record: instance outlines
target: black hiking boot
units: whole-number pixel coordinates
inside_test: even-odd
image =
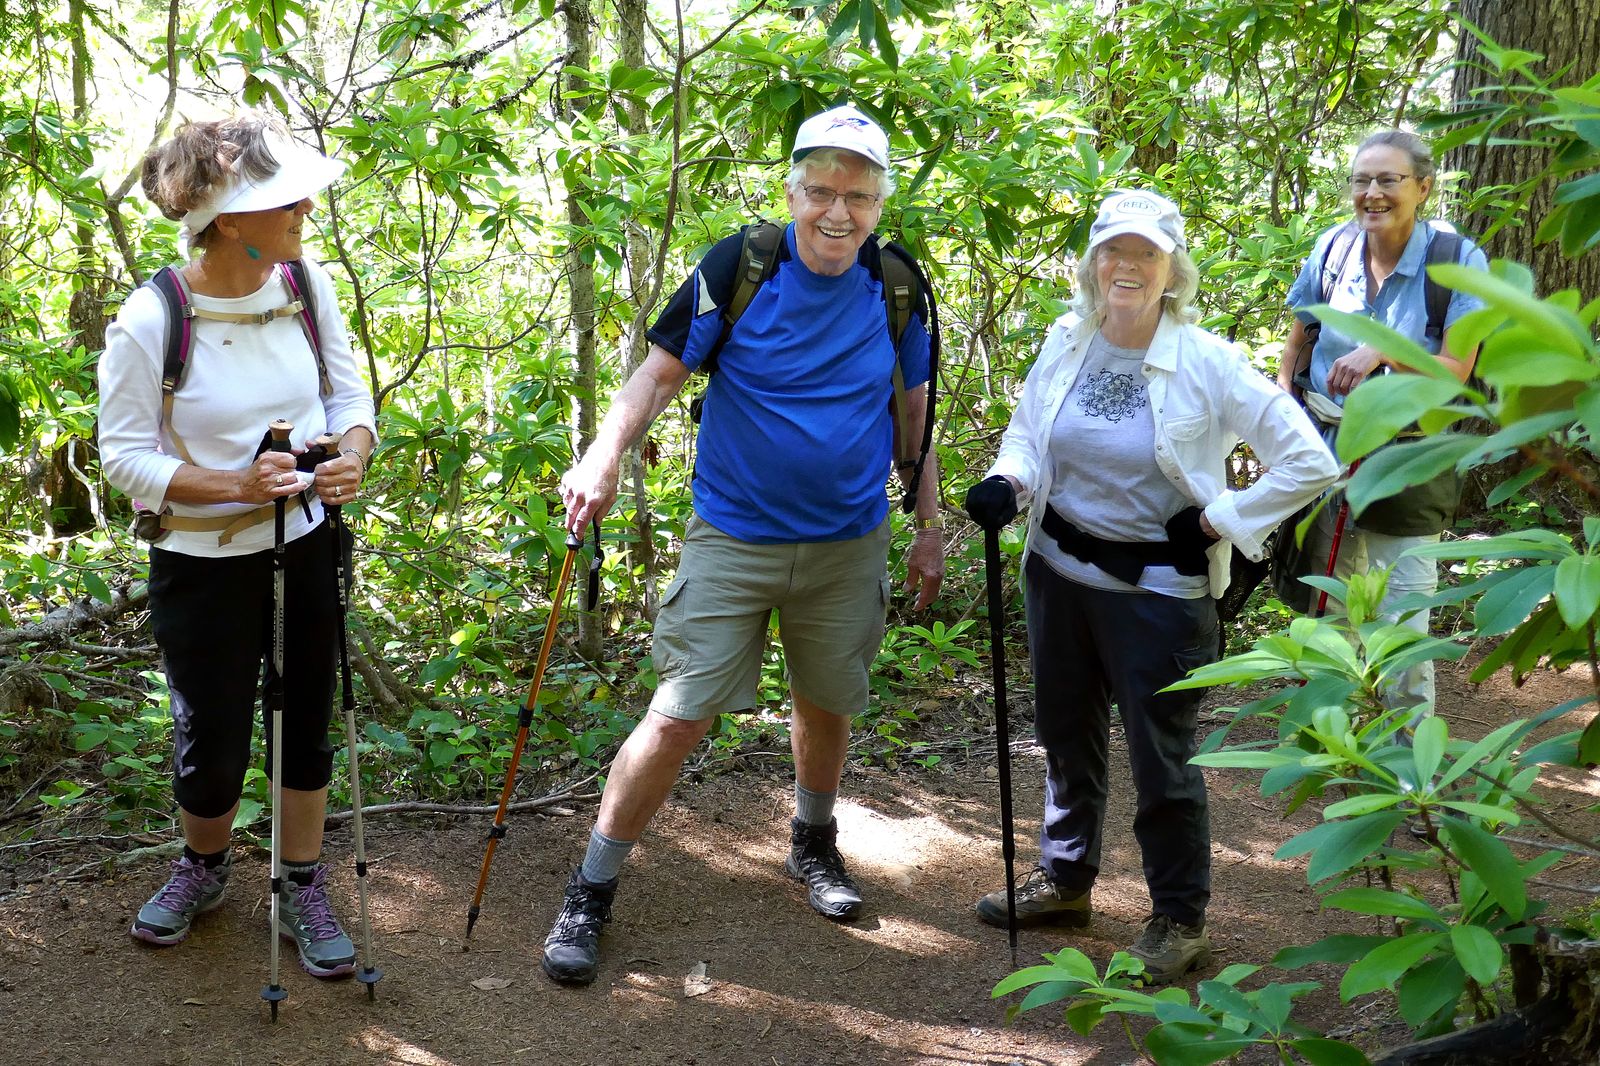
[[[791,854],[784,865],[787,875],[808,885],[808,903],[818,913],[836,920],[852,920],[860,914],[862,901],[857,885],[844,869],[842,858],[836,846],[837,822],[833,819],[825,826],[812,825],[792,819]]]
[[[590,883],[582,876],[581,869],[575,869],[566,888],[561,909],[546,939],[541,968],[552,979],[561,983],[584,985],[594,982],[598,966],[598,942],[606,923],[610,921],[618,879],[598,884]]]

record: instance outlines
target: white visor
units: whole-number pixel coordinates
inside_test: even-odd
[[[266,138],[269,151],[279,165],[273,174],[254,182],[239,175],[236,162],[229,177],[220,183],[204,203],[187,213],[182,220],[182,235],[187,243],[204,231],[220,214],[257,211],[293,205],[326,188],[344,173],[346,165],[296,141],[271,133]]]

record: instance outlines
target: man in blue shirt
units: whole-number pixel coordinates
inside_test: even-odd
[[[848,748],[850,719],[867,705],[868,673],[881,641],[888,601],[888,482],[897,427],[891,413],[892,373],[897,361],[905,382],[906,436],[921,441],[930,361],[925,321],[914,316],[896,348],[890,337],[872,233],[893,185],[886,134],[864,113],[845,105],[806,120],[797,135],[785,196],[791,216],[773,275],[760,287],[722,344],[705,398],[693,482],[694,515],[687,528],[678,574],[665,592],[655,625],[653,656],[660,680],[648,712],[617,754],[582,865],[574,872],[546,944],[541,966],[556,981],[586,985],[596,976],[599,936],[610,915],[622,862],[674,785],[684,760],[718,714],[754,708],[769,618],[777,610],[793,705],[791,732],[796,769],[796,809],[786,873],[807,885],[810,906],[831,919],[857,918],[862,900],[838,853],[833,808]],[[619,460],[717,347],[740,258],[738,234],[720,241],[679,289],[647,335],[653,344],[644,363],[617,393],[591,448],[561,480],[569,530],[578,531],[608,511],[617,497]],[[906,583],[921,610],[937,596],[944,570],[934,457],[928,455],[920,481]]]

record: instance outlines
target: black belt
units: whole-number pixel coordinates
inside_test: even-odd
[[[1209,556],[1203,548],[1182,548],[1168,541],[1152,542],[1130,542],[1106,540],[1084,531],[1062,516],[1051,506],[1047,505],[1040,526],[1066,553],[1095,566],[1127,584],[1137,585],[1147,566],[1170,566],[1183,576],[1206,576],[1209,572]]]

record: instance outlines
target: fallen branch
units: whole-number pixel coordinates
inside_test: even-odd
[[[109,603],[87,597],[50,611],[40,621],[0,632],[0,647],[26,643],[61,644],[80,630],[110,622],[128,611],[144,607],[149,592],[144,581],[114,589]]]
[[[456,815],[473,815],[494,814],[498,809],[497,805],[456,805],[418,801],[407,801],[366,806],[361,809],[363,817],[381,814],[410,813],[430,813]],[[599,776],[597,772],[571,786],[568,790],[533,799],[515,801],[507,805],[507,812],[523,812],[545,809],[567,802],[588,802],[599,798],[599,792],[582,792],[576,791]],[[327,814],[324,825],[340,824],[353,818],[353,812],[347,810]]]

